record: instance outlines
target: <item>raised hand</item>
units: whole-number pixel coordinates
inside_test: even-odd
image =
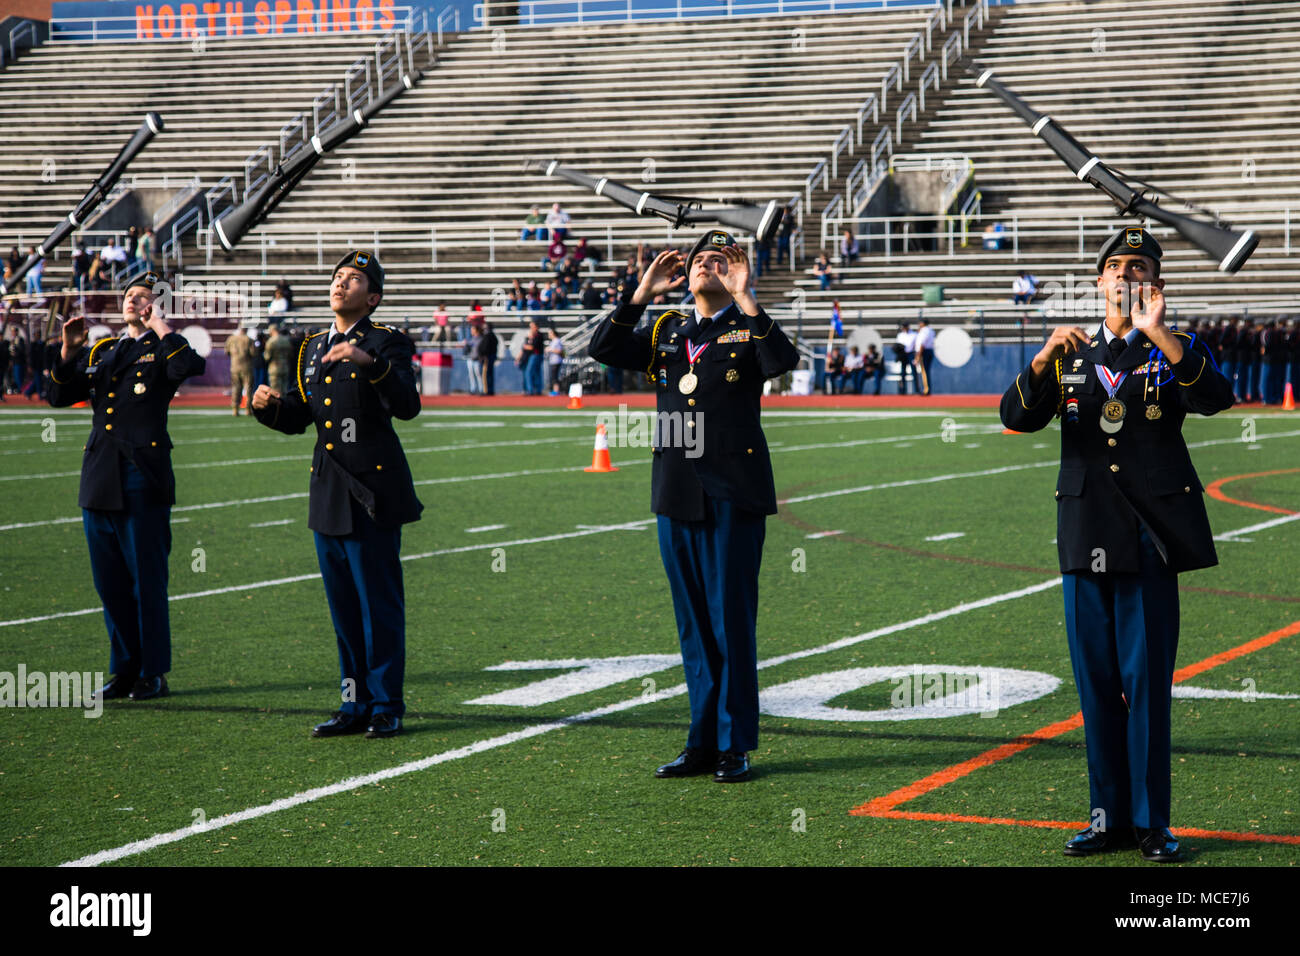
[[[639,305],[649,304],[657,296],[676,289],[686,282],[685,275],[676,275],[684,264],[684,258],[680,252],[673,248],[659,253],[644,271],[637,289],[632,298],[632,302]]]
[[[62,324],[62,361],[69,361],[86,342],[86,331],[84,317],[78,316],[69,319]]]
[[[1130,316],[1133,326],[1146,333],[1163,324],[1166,311],[1166,302],[1161,289],[1153,285],[1135,284],[1131,289],[1131,299]]]
[[[1054,329],[1047,341],[1031,363],[1032,373],[1035,380],[1041,378],[1056,360],[1064,358],[1091,345],[1091,337],[1085,330],[1076,326],[1062,326]]]
[[[321,360],[323,364],[344,360],[349,360],[362,367],[373,365],[373,358],[367,353],[349,342],[341,342],[328,350]]]

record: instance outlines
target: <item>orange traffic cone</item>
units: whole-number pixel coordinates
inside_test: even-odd
[[[570,386],[569,395],[569,402],[566,409],[574,410],[582,408],[582,387],[580,383],[575,383]]]
[[[1292,383],[1287,382],[1285,386],[1284,397],[1282,409],[1288,411],[1294,411],[1296,408]]]
[[[587,472],[613,472],[619,470],[611,464],[606,428],[602,422],[596,425],[596,433],[592,465],[583,470]]]

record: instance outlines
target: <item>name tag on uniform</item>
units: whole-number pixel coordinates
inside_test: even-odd
[[[307,366],[304,370],[304,376],[310,376],[315,372],[316,368],[313,364],[312,366]]]
[[[667,354],[675,354],[679,352],[681,347],[679,342],[671,342],[669,343],[660,343],[658,346],[659,352]]]
[[[1063,374],[1061,378],[1062,383],[1067,384],[1085,384],[1087,380],[1087,375],[1083,373],[1077,374]]]
[[[750,330],[736,330],[727,332],[717,338],[716,341],[721,344],[742,342],[746,342],[750,340]]]

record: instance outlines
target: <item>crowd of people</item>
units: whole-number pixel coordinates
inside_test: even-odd
[[[1300,321],[1295,318],[1254,320],[1246,316],[1234,317],[1212,322],[1208,320],[1192,321],[1185,326],[1184,330],[1204,340],[1224,376],[1232,386],[1236,401],[1279,406],[1284,401],[1286,385],[1290,384],[1294,392],[1300,385]]]

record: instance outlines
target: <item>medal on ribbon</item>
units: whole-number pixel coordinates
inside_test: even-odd
[[[698,378],[694,372],[694,366],[703,352],[708,346],[707,342],[696,347],[687,339],[686,346],[689,365],[688,372],[680,378],[678,386],[680,394],[689,395],[698,387]]]
[[[1103,365],[1096,365],[1097,371],[1109,398],[1103,405],[1099,423],[1102,431],[1108,434],[1113,434],[1122,429],[1127,410],[1124,402],[1114,396],[1127,376],[1128,372],[1115,372]]]

